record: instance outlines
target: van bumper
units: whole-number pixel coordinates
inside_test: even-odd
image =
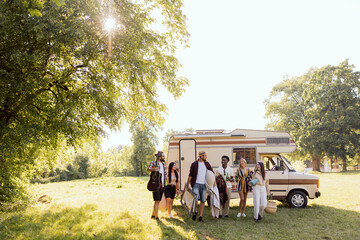
[[[318,190],[316,193],[315,191],[315,197],[317,198],[321,196],[321,194]]]

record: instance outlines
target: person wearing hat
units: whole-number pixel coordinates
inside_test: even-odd
[[[191,186],[193,194],[194,193],[198,196],[198,200],[200,200],[199,213],[199,219],[198,217],[199,222],[203,222],[203,219],[202,215],[203,213],[206,200],[206,173],[207,170],[214,172],[211,166],[207,160],[207,153],[203,151],[202,151],[200,152],[199,153],[199,158],[191,164],[189,175],[187,182],[187,190],[190,190],[189,183]],[[195,222],[197,213],[195,209],[195,214],[194,212],[192,218]],[[196,203],[196,207],[197,209],[197,205]]]
[[[150,172],[155,171],[159,171],[161,174],[162,189],[160,191],[154,192],[153,193],[153,201],[154,199],[153,211],[151,217],[153,219],[159,220],[158,214],[159,206],[160,201],[161,201],[164,190],[165,182],[166,174],[167,176],[165,161],[165,156],[163,152],[162,151],[158,151],[154,156],[156,157],[156,160],[151,162],[147,170],[148,171]]]

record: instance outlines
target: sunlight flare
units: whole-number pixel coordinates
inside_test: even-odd
[[[110,30],[114,29],[115,25],[115,21],[112,17],[108,17],[105,22],[105,29],[108,31],[112,31]]]

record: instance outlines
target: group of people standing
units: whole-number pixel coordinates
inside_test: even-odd
[[[235,174],[233,170],[228,164],[230,160],[228,156],[225,155],[221,157],[221,165],[214,171],[207,159],[207,152],[201,151],[197,160],[192,163],[187,181],[186,189],[193,192],[197,196],[200,203],[199,208],[196,203],[196,208],[192,218],[195,221],[199,212],[198,221],[203,222],[203,213],[206,200],[207,191],[206,180],[206,172],[211,171],[216,177],[213,187],[218,187],[222,202],[218,218],[229,217],[230,202],[233,182],[237,182],[238,192],[240,198],[239,209],[237,217],[246,217],[245,211],[248,192],[253,191],[254,215],[254,220],[257,222],[263,218],[263,213],[267,203],[267,196],[269,196],[268,180],[266,176],[264,165],[262,162],[258,162],[253,172],[247,166],[246,160],[241,157],[239,167]],[[165,156],[163,152],[159,151],[156,155],[156,160],[151,162],[147,171],[159,171],[162,175],[162,183],[164,187],[161,191],[153,192],[154,205],[153,208],[152,218],[158,219],[158,211],[163,192],[165,192],[166,201],[169,217],[172,217],[171,212],[175,195],[179,188],[179,179],[176,166],[174,162],[169,163],[169,172],[166,171]],[[165,187],[165,178],[168,184]]]

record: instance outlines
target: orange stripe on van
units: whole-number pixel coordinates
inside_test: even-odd
[[[269,184],[274,185],[314,185],[312,184],[316,185],[317,183],[317,179],[269,179]]]
[[[266,141],[264,140],[249,140],[247,141],[222,141],[204,142],[196,141],[196,144],[199,145],[223,145],[240,144],[266,144]],[[178,146],[179,144],[179,142],[174,142],[169,144],[171,146]]]

